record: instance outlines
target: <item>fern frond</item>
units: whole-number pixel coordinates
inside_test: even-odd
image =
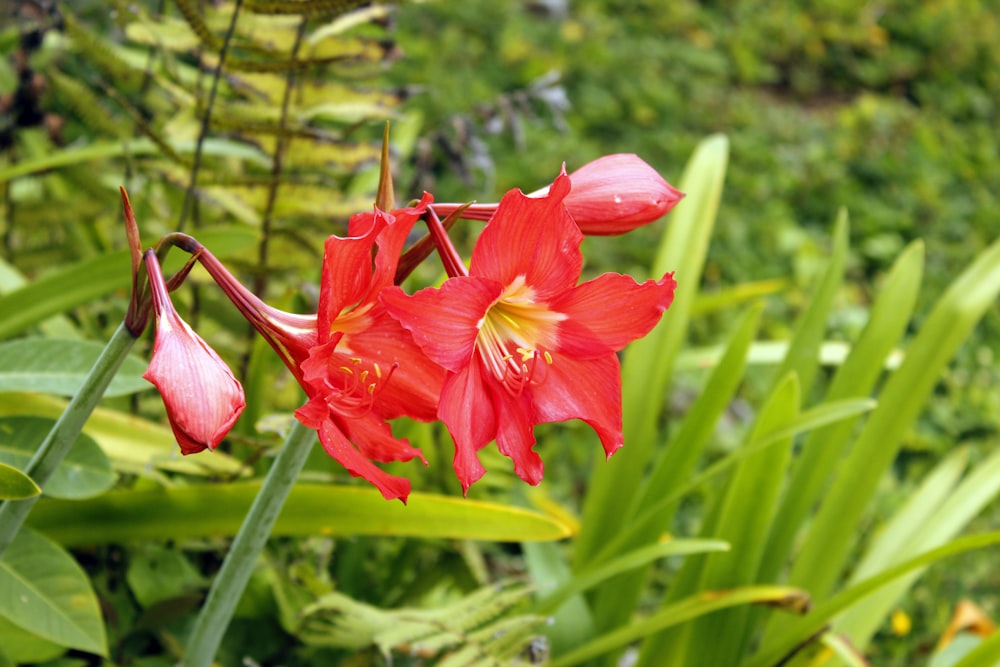
[[[125,127],[115,117],[101,100],[93,92],[90,88],[77,79],[63,74],[56,70],[49,72],[49,82],[57,99],[68,107],[76,118],[85,126],[100,133],[116,137],[125,137]]]
[[[112,48],[95,33],[84,29],[75,19],[72,15],[67,13],[64,17],[65,28],[67,35],[71,38],[74,47],[84,59],[98,68],[119,87],[136,88],[142,83],[142,72],[134,68],[118,56]]]
[[[175,0],[175,3],[190,28],[198,37],[201,42],[205,47],[216,51],[220,49],[222,44],[222,40],[210,30],[202,18],[197,6],[197,3],[192,0]]]
[[[369,0],[246,0],[244,6],[248,11],[259,14],[274,15],[298,15],[304,17],[310,17],[320,15],[338,15],[346,13],[366,3]]]

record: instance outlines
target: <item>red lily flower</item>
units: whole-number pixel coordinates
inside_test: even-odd
[[[164,402],[171,426],[183,454],[190,454],[209,449],[215,449],[232,427],[245,407],[243,388],[220,356],[184,322],[173,307],[155,253],[149,250],[145,255],[156,325],[154,344],[151,362],[143,377],[157,387]]]
[[[667,214],[685,195],[669,184],[648,164],[634,154],[613,154],[604,156],[588,163],[569,174],[573,190],[565,197],[564,204],[583,233],[589,235],[613,235],[622,234],[654,221]],[[473,204],[460,214],[467,219],[489,220],[497,208],[498,204]],[[432,207],[442,218],[460,208],[461,204],[436,204]],[[542,197],[548,194],[547,186],[526,196]]]
[[[377,487],[387,499],[399,498],[405,502],[411,486],[407,479],[390,475],[371,463],[409,460],[423,455],[406,440],[394,438],[385,420],[405,415],[420,420],[434,420],[444,372],[418,349],[410,333],[389,316],[377,298],[381,289],[392,284],[401,249],[412,226],[431,200],[428,194],[416,207],[352,216],[347,237],[330,236],[326,242],[317,315],[292,315],[269,307],[237,281],[209,251],[199,250],[199,260],[232,300],[282,358],[307,394],[308,402],[296,411],[296,416],[304,425],[317,429],[323,448],[354,476],[362,477]]]
[[[536,485],[543,477],[543,463],[534,450],[533,424],[580,418],[596,430],[608,457],[622,445],[620,367],[616,351],[650,331],[671,303],[676,284],[671,274],[638,285],[631,277],[610,273],[578,285],[582,267],[581,233],[566,207],[572,180],[563,172],[552,185],[547,196],[531,197],[517,190],[506,193],[477,242],[467,273],[453,257],[444,261],[451,277],[439,288],[427,288],[409,296],[395,286],[382,291],[381,299],[390,314],[409,330],[425,354],[447,370],[437,415],[446,424],[456,444],[454,467],[465,490],[485,472],[475,453],[494,439],[501,452],[513,459],[515,470],[523,480]],[[439,250],[453,252],[441,234]]]

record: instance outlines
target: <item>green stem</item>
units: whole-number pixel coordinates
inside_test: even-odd
[[[79,389],[40,446],[24,471],[42,488],[67,454],[122,363],[137,340],[122,323],[118,328],[89,372]],[[11,542],[39,496],[27,499],[4,501],[0,507],[0,555]]]
[[[207,667],[211,665],[236,606],[256,565],[274,524],[309,454],[315,439],[315,432],[297,422],[274,462],[239,531],[234,540],[197,619],[194,630],[188,642],[185,656],[181,664],[185,667]]]

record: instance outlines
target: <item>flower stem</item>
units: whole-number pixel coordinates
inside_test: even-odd
[[[186,667],[210,667],[239,600],[253,571],[274,524],[309,454],[315,439],[315,432],[297,422],[274,462],[239,531],[234,540],[197,619],[194,630],[188,642],[182,665]]]
[[[67,454],[122,363],[137,339],[123,323],[118,328],[89,372],[80,387],[35,453],[24,471],[29,476],[42,488]],[[0,554],[11,543],[39,496],[23,500],[8,500],[0,504]]]

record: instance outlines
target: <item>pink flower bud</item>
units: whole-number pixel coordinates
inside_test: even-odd
[[[150,252],[145,256],[149,276],[156,323],[156,331],[151,362],[143,377],[157,387],[163,399],[171,426],[183,454],[189,454],[216,447],[230,430],[245,407],[244,390],[229,368],[216,352],[183,321],[172,305],[154,253]]]
[[[569,174],[571,190],[563,203],[583,233],[589,235],[613,235],[622,234],[657,220],[671,210],[684,195],[668,183],[649,165],[634,154],[613,154],[604,156],[588,163]],[[462,218],[487,221],[496,212],[498,204],[466,204],[436,203],[430,207],[440,216],[445,217],[460,209]],[[547,186],[526,196],[536,198],[548,196],[550,188]]]
[[[625,233],[656,220],[671,210],[684,195],[668,183],[649,165],[634,154],[614,154],[604,156],[588,163],[569,174],[571,190],[564,200],[564,204],[583,233],[589,235],[615,235]],[[544,196],[550,191],[548,187],[528,195],[533,197]]]

